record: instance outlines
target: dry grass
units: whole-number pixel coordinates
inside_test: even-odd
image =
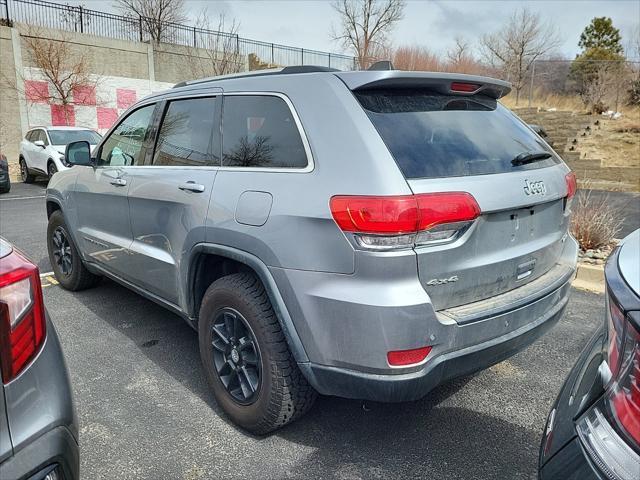
[[[580,190],[574,198],[572,209],[571,233],[575,237],[583,251],[602,247],[611,244],[620,230],[624,220],[619,211],[609,205],[609,195],[593,196],[590,190]]]
[[[535,92],[533,99],[532,97],[531,107],[539,108],[546,110],[550,108],[554,108],[558,110],[569,111],[578,113],[582,113],[586,111],[584,104],[577,95],[569,95],[547,94],[539,92]],[[502,99],[501,102],[510,108],[516,107],[515,102],[515,93],[512,93]],[[528,96],[528,92],[522,93],[518,107],[529,107]]]
[[[582,138],[578,138],[579,142],[578,149],[582,155],[588,158],[601,159],[603,167],[640,167],[640,109],[636,107],[635,111],[630,110],[618,120],[614,120],[603,117],[599,117],[599,125],[594,125],[591,134]]]

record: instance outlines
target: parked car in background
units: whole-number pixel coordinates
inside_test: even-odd
[[[8,162],[6,156],[0,152],[0,193],[6,193],[10,191],[11,187],[10,177],[9,173]]]
[[[452,74],[387,71],[342,72],[321,67],[304,66],[194,81],[146,98],[128,110],[93,151],[85,141],[68,144],[67,161],[79,167],[55,175],[47,188],[48,250],[55,275],[62,287],[76,291],[94,285],[100,274],[108,276],[183,316],[199,333],[202,362],[217,403],[239,426],[263,434],[298,418],[311,407],[316,393],[388,402],[418,399],[447,379],[485,368],[518,352],[553,326],[565,309],[576,264],[577,244],[568,231],[575,178],[559,156],[536,134],[497,100],[511,90],[508,83],[490,78]]]
[[[28,131],[20,145],[19,162],[22,181],[26,183],[32,183],[38,175],[50,177],[56,172],[69,168],[64,158],[64,152],[67,144],[76,141],[86,141],[94,147],[99,141],[101,137],[98,133],[88,128],[55,126],[57,127],[36,127]]]
[[[590,479],[635,480],[640,479],[640,229],[626,238],[609,259],[605,267],[606,287],[606,316],[601,327],[585,348],[566,380],[548,418],[542,441],[539,463],[541,480],[586,480]]]
[[[0,479],[5,480],[27,479],[48,480],[74,480],[79,478],[78,430],[67,369],[58,338],[44,305],[38,268],[21,253],[0,237],[0,366],[2,381],[0,396]]]

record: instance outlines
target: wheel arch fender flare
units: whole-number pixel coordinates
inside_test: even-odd
[[[191,293],[188,296],[188,311],[193,319],[198,315],[195,311],[196,302],[192,293],[196,275],[198,258],[202,254],[211,254],[227,258],[245,265],[254,271],[264,286],[281,327],[296,362],[300,363],[310,362],[282,296],[272,275],[265,263],[254,255],[242,250],[227,246],[207,243],[199,243],[192,248],[189,255],[189,261],[185,262],[187,267],[183,269],[183,282],[188,287],[184,290]]]
[[[82,259],[86,260],[83,250],[78,241],[78,236],[69,222],[69,219],[64,207],[64,201],[56,195],[57,191],[55,190],[48,189],[45,200],[46,202],[47,222],[54,212],[59,210],[63,216],[64,219],[67,226],[67,231],[79,252]]]

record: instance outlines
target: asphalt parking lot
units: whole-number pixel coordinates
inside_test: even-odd
[[[80,423],[82,478],[185,478],[331,478],[345,480],[365,478],[514,479],[535,479],[539,440],[550,405],[583,345],[603,321],[604,299],[601,295],[574,290],[565,316],[552,331],[520,354],[479,374],[443,385],[419,402],[399,404],[376,404],[325,397],[319,399],[312,411],[301,420],[265,438],[248,435],[228,422],[208,392],[197,349],[197,334],[178,317],[110,281],[104,281],[98,288],[71,294],[45,279],[45,303],[59,333],[70,371]],[[16,184],[10,194],[0,196],[0,234],[21,248],[38,264],[42,272],[50,272],[45,243],[46,219],[43,184],[29,185]]]

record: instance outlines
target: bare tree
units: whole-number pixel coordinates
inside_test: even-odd
[[[126,16],[140,19],[144,30],[155,44],[168,40],[170,24],[177,24],[186,22],[188,18],[185,12],[185,0],[115,0],[114,7]]]
[[[216,25],[212,28],[209,15],[205,7],[196,21],[196,31],[201,32],[197,39],[197,47],[189,48],[189,64],[193,78],[199,78],[236,73],[244,70],[245,64],[239,50],[238,33],[240,25],[235,18],[228,22],[224,13],[219,13]]]
[[[366,68],[377,59],[389,51],[388,36],[395,24],[402,19],[405,4],[404,0],[336,0],[333,4],[334,9],[338,12],[340,19],[339,27],[333,29],[333,38],[355,54],[360,68]]]
[[[469,45],[467,41],[463,37],[457,36],[454,40],[454,45],[448,50],[446,55],[448,62],[452,65],[456,65],[464,62],[470,57],[471,57]]]
[[[455,73],[478,74],[489,74],[488,69],[477,60],[473,54],[470,45],[467,40],[462,37],[456,37],[454,40],[454,45],[448,49],[446,56],[447,60],[446,71]]]
[[[443,71],[447,68],[438,56],[422,46],[413,45],[411,46],[403,46],[396,49],[391,57],[394,67],[400,70],[413,71]]]
[[[505,26],[497,32],[485,35],[481,39],[481,52],[486,60],[493,66],[501,69],[513,86],[516,94],[516,106],[518,103],[521,92],[534,62],[548,54],[560,44],[559,34],[555,26],[550,23],[544,24],[539,15],[524,8],[514,12]]]
[[[91,72],[88,57],[83,49],[73,49],[73,43],[64,34],[59,38],[55,39],[45,38],[38,29],[31,27],[21,36],[33,66],[46,82],[46,87],[29,89],[26,93],[30,101],[61,105],[65,116],[66,124],[70,123],[70,105],[85,104],[87,95],[91,95],[95,98],[96,91],[102,79],[100,75]],[[16,90],[23,91],[25,81],[34,80],[31,75],[28,79],[23,71],[17,71],[18,76],[21,81],[14,85]],[[9,85],[12,83],[4,82]]]

